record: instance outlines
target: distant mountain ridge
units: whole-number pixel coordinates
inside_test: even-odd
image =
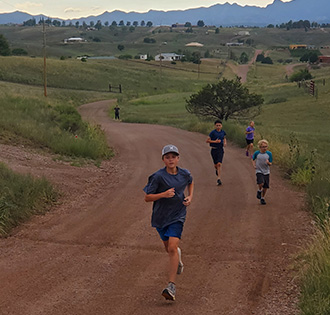
[[[177,23],[182,23],[189,22],[193,24],[197,24],[198,20],[202,20],[206,25],[225,26],[242,26],[265,26],[269,24],[278,24],[285,23],[289,21],[308,20],[311,22],[326,23],[330,23],[330,0],[293,0],[289,2],[283,2],[280,0],[276,0],[264,8],[253,6],[242,6],[235,3],[231,4],[227,3],[223,4],[217,4],[209,7],[205,7],[183,10],[162,11],[150,10],[144,13],[130,12],[125,12],[116,10],[111,12],[105,12],[97,16],[91,16],[65,20],[60,18],[50,17],[52,19],[75,23],[79,21],[80,23],[85,22],[88,24],[92,21],[97,22],[99,19],[103,23],[107,21],[111,24],[113,20],[118,23],[122,19],[125,23],[128,21],[150,21],[155,25],[171,25]],[[37,21],[46,15],[31,15],[23,12],[15,11],[17,12],[5,13],[0,14],[0,24],[6,24],[10,23],[19,24],[34,17]]]

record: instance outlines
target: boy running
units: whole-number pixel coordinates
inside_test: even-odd
[[[223,159],[224,153],[224,148],[227,144],[226,139],[226,133],[222,128],[222,123],[220,120],[216,120],[214,124],[215,125],[215,129],[210,133],[206,141],[206,142],[210,144],[211,150],[211,154],[216,172],[217,178],[217,185],[221,185],[222,183],[220,179],[220,171]]]
[[[245,132],[246,136],[246,141],[247,145],[246,150],[246,156],[250,156],[252,157],[253,146],[254,138],[254,132],[255,130],[254,125],[254,121],[250,121],[250,123],[248,127],[247,127]]]
[[[269,185],[270,167],[273,161],[272,154],[268,149],[268,140],[260,140],[258,143],[259,150],[254,153],[252,158],[253,160],[253,164],[256,170],[257,184],[258,186],[257,197],[262,205],[267,204],[264,198]]]
[[[179,152],[177,147],[173,145],[166,145],[162,150],[162,157],[165,167],[159,170],[150,176],[147,184],[144,188],[146,202],[153,202],[153,209],[151,221],[152,226],[155,227],[159,235],[163,242],[165,249],[169,256],[169,281],[167,287],[161,292],[166,300],[175,300],[176,291],[176,287],[175,283],[177,274],[181,274],[183,270],[183,264],[181,260],[181,249],[178,247],[186,217],[186,207],[190,205],[193,197],[194,186],[193,179],[189,171],[178,167],[179,157]],[[188,195],[186,198],[184,193],[186,186],[188,189]]]

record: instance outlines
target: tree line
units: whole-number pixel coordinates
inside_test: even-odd
[[[124,20],[120,20],[119,22],[113,20],[111,24],[107,21],[103,24],[101,20],[96,21],[98,22],[91,21],[87,24],[84,20],[81,24],[78,20],[74,23],[71,21],[67,23],[66,21],[61,21],[54,19],[54,20],[49,18],[47,19],[41,19],[37,22],[35,18],[33,18],[23,22],[23,26],[32,26],[41,25],[44,23],[49,26],[60,27],[74,27],[78,28],[80,27],[85,29],[92,28],[100,30],[103,27],[115,27],[119,26],[120,27],[124,26],[131,27],[135,27],[139,26],[144,27],[150,27],[154,24],[150,21],[145,22],[143,19],[140,23],[137,21],[132,21],[134,22],[127,21],[125,24]]]
[[[314,28],[318,28],[323,27],[321,28],[326,28],[330,27],[330,24],[328,23],[324,23],[320,24],[314,21],[315,22],[311,22],[308,20],[304,20],[294,21],[290,20],[289,22],[285,23],[278,24],[274,25],[275,24],[270,24],[266,27],[269,28],[278,28],[290,30],[291,29],[305,29],[306,31],[309,29]]]

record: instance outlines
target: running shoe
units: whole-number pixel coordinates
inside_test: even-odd
[[[183,263],[181,259],[181,250],[178,246],[178,251],[179,261],[178,265],[177,274],[180,275],[183,271],[184,267]]]
[[[257,199],[261,199],[261,197],[262,191],[257,191]]]
[[[217,180],[217,184],[218,186],[222,185],[222,183],[220,179]]]
[[[247,150],[246,152],[246,156],[248,157],[249,156],[249,152]]]
[[[261,205],[266,205],[266,201],[263,199],[261,199],[260,202]]]
[[[170,300],[174,301],[175,300],[176,288],[175,284],[171,282],[169,282],[167,286],[162,292],[162,296],[164,296],[166,300]]]

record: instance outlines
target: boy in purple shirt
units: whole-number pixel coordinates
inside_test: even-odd
[[[246,150],[246,156],[250,156],[252,157],[253,148],[254,136],[254,132],[255,130],[254,125],[254,121],[250,121],[250,123],[248,127],[247,127],[245,132],[246,136],[246,141],[247,145]]]
[[[194,184],[193,179],[189,171],[178,167],[179,157],[179,152],[177,147],[173,145],[166,145],[162,151],[162,157],[165,167],[152,174],[149,178],[147,184],[144,188],[146,202],[153,202],[153,208],[151,224],[155,227],[163,242],[166,251],[169,255],[170,265],[169,278],[169,282],[166,288],[162,291],[162,295],[168,300],[175,301],[176,288],[175,283],[177,274],[181,274],[183,270],[183,264],[181,260],[181,251],[178,246],[180,241],[184,223],[186,218],[186,207],[190,205],[193,197]],[[189,196],[185,197],[184,192],[187,186]]]

